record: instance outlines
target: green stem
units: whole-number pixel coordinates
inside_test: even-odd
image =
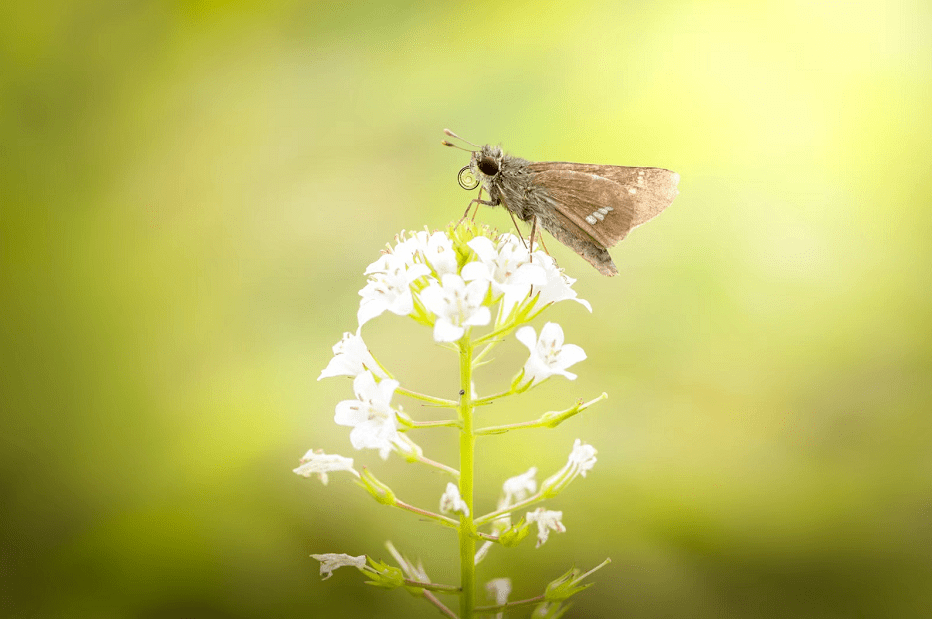
[[[448,474],[458,479],[460,475],[458,471],[448,466],[430,459],[423,456],[418,457],[418,461],[428,466],[430,466]]]
[[[430,519],[445,527],[458,528],[458,524],[454,519],[419,508],[396,499],[394,505],[397,507]]]
[[[547,423],[539,420],[532,420],[534,421],[523,422],[482,428],[476,431],[476,435],[489,435],[505,433],[512,430],[544,427]]]
[[[405,585],[431,591],[448,594],[458,594],[460,590],[457,586],[422,582],[406,578],[404,580]]]
[[[502,509],[491,512],[475,520],[475,526],[481,526],[513,512],[524,508],[541,501],[545,498],[542,492],[538,493],[526,499]]]
[[[400,394],[419,400],[433,404],[439,407],[454,408],[458,406],[458,402],[454,401],[427,395],[412,391],[399,386],[395,391],[395,393]]]
[[[461,573],[460,619],[473,619],[476,594],[475,571],[475,539],[476,527],[474,521],[474,458],[475,436],[473,432],[473,415],[474,405],[471,399],[471,383],[473,344],[468,330],[459,342],[461,393],[459,408],[459,420],[461,425],[460,440],[460,468],[459,491],[468,508],[468,516],[461,515],[459,527],[459,542]]]
[[[451,420],[429,421],[420,422],[408,421],[399,419],[399,422],[411,429],[418,429],[442,427],[459,427],[459,422],[456,420]]]

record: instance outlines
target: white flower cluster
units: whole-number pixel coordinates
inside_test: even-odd
[[[510,234],[499,235],[495,240],[485,236],[476,236],[464,244],[466,248],[454,247],[454,240],[444,231],[430,233],[424,231],[407,235],[399,235],[399,242],[364,271],[370,280],[359,293],[362,298],[357,315],[359,326],[387,311],[400,315],[417,315],[419,302],[427,313],[425,317],[434,327],[434,339],[439,342],[453,342],[461,338],[468,327],[488,325],[491,321],[490,306],[502,301],[496,325],[502,324],[518,306],[542,307],[555,302],[571,299],[582,304],[591,311],[589,303],[577,297],[572,285],[575,281],[558,268],[551,257],[538,250],[530,254],[520,239]],[[457,258],[465,250],[464,259]]]

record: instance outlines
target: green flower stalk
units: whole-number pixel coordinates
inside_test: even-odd
[[[475,505],[475,445],[481,437],[518,430],[554,427],[605,398],[605,393],[585,403],[581,400],[559,412],[546,412],[521,423],[477,427],[477,411],[498,399],[517,396],[556,376],[571,380],[577,377],[567,369],[587,358],[580,346],[565,343],[563,328],[547,321],[538,332],[529,324],[554,303],[571,299],[592,310],[571,288],[575,280],[567,276],[546,253],[529,251],[519,238],[465,221],[439,232],[401,233],[383,255],[364,270],[369,282],[361,289],[356,332],[347,332],[333,348],[334,356],[318,378],[351,377],[354,397],[336,404],[334,422],[350,428],[349,441],[356,450],[376,450],[383,460],[393,453],[414,465],[423,465],[447,476],[437,511],[404,502],[366,467],[356,470],[353,459],[312,449],[305,454],[294,473],[328,482],[328,473],[347,472],[382,505],[409,511],[424,521],[457,530],[461,581],[456,585],[431,582],[421,562],[413,563],[389,542],[387,547],[398,568],[372,556],[331,553],[311,555],[320,561],[325,580],[339,567],[355,567],[367,577],[367,584],[388,589],[402,588],[434,605],[446,617],[468,619],[481,615],[501,616],[506,610],[535,607],[534,616],[557,617],[569,610],[565,600],[589,585],[579,586],[580,572],[574,568],[532,598],[510,602],[511,580],[502,576],[488,581],[484,587],[495,606],[478,606],[477,566],[492,549],[518,546],[536,524],[538,547],[547,541],[551,532],[565,533],[562,511],[532,506],[554,498],[579,476],[584,476],[596,464],[596,449],[576,438],[566,465],[537,485],[537,467],[505,480],[496,509],[483,514]],[[459,354],[460,390],[455,399],[419,393],[402,386],[368,349],[362,337],[362,326],[387,312],[407,316],[431,329],[435,342]],[[511,335],[530,352],[527,360],[515,375],[508,390],[481,398],[473,383],[473,371],[490,360],[490,353]],[[459,463],[453,466],[428,458],[410,435],[438,429],[459,432]],[[397,395],[451,411],[449,420],[434,421],[414,419],[393,402]],[[440,598],[443,594],[459,596],[458,614]]]

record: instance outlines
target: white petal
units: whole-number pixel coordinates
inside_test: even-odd
[[[387,306],[384,302],[373,299],[363,299],[357,312],[357,319],[360,327],[372,319],[379,316],[386,311]]]
[[[585,360],[587,356],[582,348],[573,344],[567,344],[562,346],[558,365],[562,368],[566,368],[578,362]]]
[[[487,325],[491,320],[491,314],[489,308],[481,305],[463,324],[467,326],[480,326]]]
[[[376,419],[371,419],[356,425],[350,433],[350,441],[354,448],[359,449],[391,449],[392,439],[396,432],[393,426]]]
[[[405,274],[408,282],[409,283],[420,277],[430,274],[430,268],[426,265],[419,262],[408,267]]]
[[[564,342],[564,333],[561,326],[557,323],[547,322],[542,328],[539,339],[541,342],[554,343],[556,348],[560,348]]]
[[[378,401],[388,406],[390,403],[394,393],[400,384],[397,380],[391,379],[384,379],[376,386],[376,392],[378,395]]]
[[[358,400],[346,400],[339,402],[336,406],[334,420],[336,424],[344,426],[355,426],[367,419],[366,405]]]
[[[433,336],[436,342],[454,342],[460,339],[465,332],[464,328],[453,324],[445,318],[438,318],[435,324]]]
[[[512,590],[511,580],[507,578],[497,578],[486,583],[486,589],[489,595],[489,597],[495,600],[496,605],[505,605]]]
[[[492,262],[497,259],[499,254],[491,240],[486,237],[480,236],[472,239],[467,244],[470,248],[474,250],[482,262]]]
[[[447,484],[446,489],[440,500],[440,512],[449,514],[452,513],[461,514],[467,517],[469,516],[469,509],[465,502],[461,497],[458,487],[451,482]]]
[[[539,264],[535,264],[531,262],[527,262],[521,265],[511,278],[511,281],[517,284],[533,284],[536,286],[542,286],[547,283],[547,274]]]
[[[419,293],[420,300],[427,310],[436,315],[441,315],[446,311],[447,305],[443,288],[437,283],[432,283]]]
[[[312,554],[311,557],[321,562],[320,573],[322,576],[326,574],[323,579],[329,578],[334,570],[343,567],[355,567],[362,570],[366,564],[366,555],[355,557],[346,554],[328,553],[324,554]]]
[[[536,492],[537,485],[534,478],[537,472],[537,467],[532,467],[527,471],[520,475],[512,477],[506,480],[503,485],[503,491],[507,498],[515,501],[519,501]]]
[[[410,289],[406,289],[387,305],[387,309],[396,315],[405,316],[411,314],[414,308],[413,301],[413,297]]]
[[[360,374],[355,378],[353,384],[354,392],[360,400],[368,400],[378,396],[378,388],[372,373],[367,371]]]
[[[471,282],[465,286],[465,299],[470,306],[478,306],[483,302],[489,287],[489,282],[483,279],[479,279]]]
[[[486,264],[476,261],[465,264],[461,271],[461,276],[465,281],[480,280],[491,281],[492,277],[489,267]]]
[[[534,328],[530,326],[523,326],[516,333],[516,338],[530,350],[533,357],[536,351],[537,339]]]
[[[347,355],[337,355],[331,359],[326,368],[322,370],[317,380],[319,381],[324,378],[340,376],[357,376],[357,368],[361,368],[361,364],[357,364],[356,360]]]
[[[322,482],[326,485],[327,481],[327,477],[326,473],[340,471],[355,472],[353,468],[353,459],[344,457],[336,454],[326,454],[322,451],[309,450],[301,460],[301,465],[292,472],[305,477],[309,477],[315,474],[319,476]]]

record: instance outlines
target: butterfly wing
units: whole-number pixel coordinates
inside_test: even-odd
[[[633,212],[630,228],[641,225],[656,216],[672,203],[678,192],[679,174],[662,168],[632,167],[564,162],[541,162],[529,164],[528,169],[532,172],[540,174],[559,171],[569,171],[594,175],[616,183],[631,197],[628,201]]]
[[[635,212],[630,196],[621,185],[599,175],[567,169],[554,169],[540,172],[534,175],[533,184],[544,190],[552,207],[554,218],[575,237],[592,241],[603,249],[611,247],[624,238],[631,228]]]

